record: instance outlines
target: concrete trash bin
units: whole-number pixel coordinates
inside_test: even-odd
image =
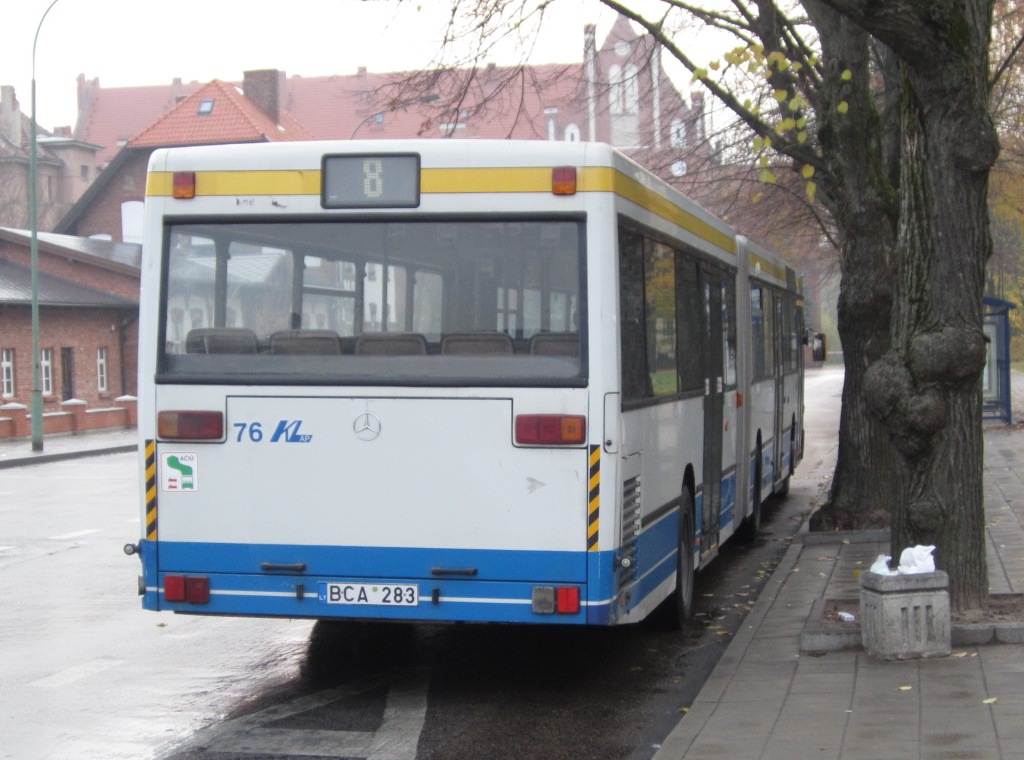
[[[871,655],[883,659],[894,660],[947,656],[951,653],[951,628],[947,573],[942,570],[924,573],[884,575],[867,571],[861,575],[860,607],[863,648]]]

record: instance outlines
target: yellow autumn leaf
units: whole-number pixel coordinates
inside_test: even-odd
[[[718,71],[721,65],[719,61],[715,60],[710,62],[709,65],[710,68],[715,71]]]
[[[797,134],[797,139],[798,143],[802,144],[806,142],[808,138],[808,133],[805,131],[799,131]]]
[[[999,698],[994,697],[983,700],[983,704],[990,705],[995,703],[999,700],[997,699]]]
[[[774,99],[780,103],[786,100],[788,96],[786,90],[774,90],[773,95]]]
[[[805,192],[807,196],[809,202],[813,202],[815,197],[816,189],[816,183],[812,182],[807,182],[805,188]]]
[[[846,68],[841,74],[841,81],[850,81],[852,78],[852,71]]]
[[[774,184],[778,181],[774,173],[767,169],[763,169],[760,174],[759,178],[762,183],[769,184]]]
[[[903,685],[898,687],[898,690],[903,691],[910,691],[914,688],[913,687],[909,685]]]
[[[801,176],[805,179],[809,179],[815,175],[815,169],[812,165],[806,164],[801,168]]]
[[[849,109],[849,105],[847,101],[843,101],[838,104],[836,111],[841,114],[846,114]]]

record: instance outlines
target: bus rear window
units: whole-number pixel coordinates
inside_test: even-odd
[[[583,224],[578,220],[461,220],[433,221],[364,221],[173,224],[165,230],[161,381],[172,382],[375,384],[584,384],[586,346],[582,338]]]

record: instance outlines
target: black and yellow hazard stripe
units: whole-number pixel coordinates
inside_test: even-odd
[[[598,547],[599,517],[600,507],[600,466],[601,446],[592,444],[589,455],[589,490],[587,551],[597,551]]]
[[[155,440],[146,440],[145,445],[145,488],[146,510],[146,539],[150,541],[157,541],[157,485]]]

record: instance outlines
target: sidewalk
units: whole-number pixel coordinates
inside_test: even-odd
[[[865,571],[879,554],[890,554],[887,534],[802,534],[792,545],[688,712],[658,750],[654,760],[806,760],[811,757],[832,760],[1024,760],[1024,625],[954,626],[952,657],[887,663],[868,656],[859,647],[824,653],[800,650],[816,601],[859,597],[859,571]],[[985,425],[985,500],[988,568],[992,593],[1024,593],[1024,430]],[[972,646],[971,641],[996,639],[1008,642]],[[800,499],[815,490],[797,488]]]
[[[136,429],[117,429],[105,431],[94,431],[72,435],[45,436],[43,440],[43,452],[33,452],[30,439],[0,440],[0,469],[18,466],[36,464],[107,453],[116,453],[136,450],[138,445],[138,434]]]

